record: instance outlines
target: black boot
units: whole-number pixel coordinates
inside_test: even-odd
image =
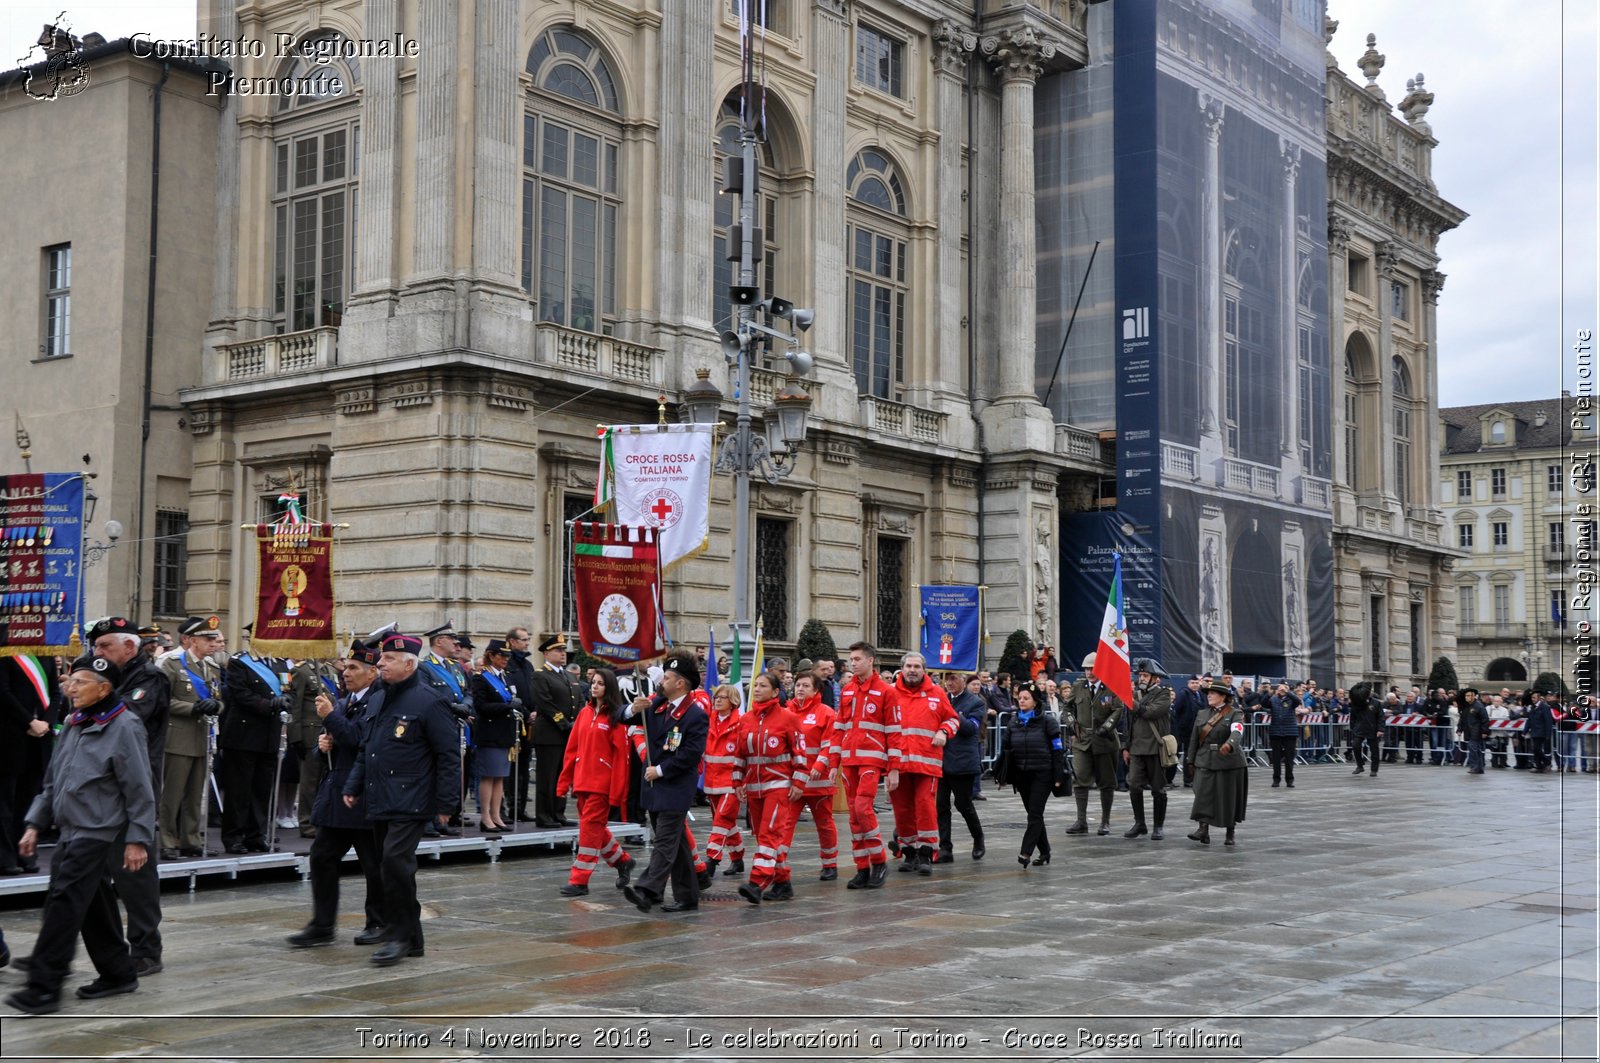
[[[1167,796],[1165,792],[1157,792],[1153,794],[1154,808],[1154,826],[1150,836],[1152,840],[1160,840],[1164,838],[1164,821],[1167,809]]]
[[[729,868],[722,872],[724,877],[737,877],[745,874],[745,865],[742,857],[734,857]]]
[[[1077,818],[1075,823],[1067,828],[1065,834],[1074,835],[1086,834],[1088,830],[1087,823],[1088,793],[1087,789],[1075,789],[1074,794],[1077,807]]]
[[[1144,793],[1141,789],[1130,792],[1130,799],[1135,817],[1135,825],[1125,832],[1124,837],[1131,839],[1148,833],[1145,817],[1145,808]]]
[[[1111,790],[1101,790],[1101,805],[1102,815],[1097,834],[1103,836],[1108,835],[1110,831],[1109,821],[1115,792]]]
[[[847,884],[847,890],[864,889],[869,887],[869,871],[866,869],[857,870],[857,872]]]
[[[929,846],[921,846],[919,850],[916,870],[919,875],[926,876],[931,876],[933,872],[933,849]]]
[[[1194,832],[1186,836],[1191,840],[1206,844],[1210,844],[1209,831],[1209,825],[1206,823],[1201,823]]]

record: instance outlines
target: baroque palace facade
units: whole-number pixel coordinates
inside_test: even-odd
[[[297,486],[311,518],[345,523],[336,552],[341,627],[362,630],[388,621],[490,633],[515,623],[572,628],[563,525],[589,508],[598,460],[595,425],[672,419],[701,368],[731,397],[717,331],[729,323],[725,245],[733,213],[717,186],[738,134],[739,24],[733,0],[566,2],[499,0],[203,3],[205,35],[322,42],[415,41],[414,55],[233,60],[236,89],[286,77],[308,87],[298,95],[236,91],[219,102],[214,215],[184,222],[214,229],[214,284],[196,379],[181,395],[190,437],[185,610],[220,612],[233,632],[247,619],[254,566],[246,524],[271,517],[280,491]],[[1065,520],[1116,504],[1116,419],[1060,399],[1110,387],[1069,371],[1044,405],[1060,357],[1062,313],[1044,325],[1041,270],[1057,285],[1088,252],[1051,219],[1074,210],[1071,173],[1042,198],[1035,176],[1064,163],[1076,86],[1109,93],[1114,4],[767,0],[762,30],[762,290],[814,308],[811,430],[790,478],[753,489],[752,582],[769,645],[783,648],[814,615],[842,642],[863,636],[894,652],[916,646],[918,582],[983,582],[995,643],[1018,626],[1053,642],[1062,636]],[[1326,201],[1289,214],[1300,247],[1329,257],[1318,336],[1336,369],[1326,391],[1303,390],[1286,332],[1262,347],[1306,426],[1321,412],[1332,468],[1313,467],[1310,444],[1285,458],[1299,487],[1237,457],[1223,428],[1232,322],[1211,314],[1189,341],[1216,352],[1197,391],[1219,420],[1194,455],[1175,448],[1191,486],[1247,507],[1226,518],[1236,537],[1254,500],[1311,506],[1337,527],[1334,641],[1321,680],[1406,679],[1454,646],[1453,599],[1436,591],[1453,555],[1435,509],[1437,235],[1463,218],[1432,186],[1426,92],[1416,86],[1396,113],[1375,84],[1382,57],[1361,86],[1328,55]],[[1210,101],[1275,94],[1271,65],[1247,60],[1261,35],[1319,49],[1334,32],[1317,0],[1154,0],[1206,28],[1202,45],[1162,22],[1160,48],[1189,51],[1196,77],[1216,79]],[[714,482],[709,550],[670,571],[663,592],[674,634],[692,643],[728,618],[732,482]],[[1118,298],[1094,273],[1073,336],[1111,362]],[[755,367],[751,398],[759,416],[784,377],[769,364]],[[1322,145],[1298,132],[1292,159],[1321,173]],[[1310,562],[1285,579],[1286,596],[1312,596]],[[1219,272],[1229,233],[1198,242]],[[1092,647],[1061,645],[1063,662]],[[1217,523],[1222,565],[1232,546]]]

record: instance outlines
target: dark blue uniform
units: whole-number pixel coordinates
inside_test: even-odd
[[[383,684],[376,680],[365,689],[341,699],[338,707],[322,720],[322,727],[332,740],[332,750],[325,756],[331,765],[323,777],[311,813],[311,821],[318,829],[308,857],[313,894],[313,917],[308,929],[320,936],[332,935],[336,923],[341,865],[345,853],[353,847],[366,880],[366,926],[369,933],[383,925],[381,865],[373,828],[367,817],[365,801],[358,801],[352,809],[343,803],[343,790],[358,758],[368,728],[380,712],[384,696]]]
[[[695,804],[698,772],[705,749],[709,725],[708,716],[690,693],[675,706],[664,703],[645,712],[643,724],[648,748],[647,763],[662,770],[662,778],[644,783],[641,804],[651,815],[653,830],[653,848],[649,865],[638,881],[637,892],[658,902],[669,876],[676,904],[686,908],[698,907],[698,886],[693,853],[685,840],[685,815]]]
[[[386,688],[384,700],[369,724],[360,754],[342,791],[346,795],[365,797],[381,857],[385,941],[408,945],[411,955],[421,955],[423,940],[416,890],[416,846],[425,825],[437,815],[448,815],[460,786],[457,731],[447,698],[414,675]]]

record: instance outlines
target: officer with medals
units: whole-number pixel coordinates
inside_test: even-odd
[[[570,827],[578,825],[564,815],[566,800],[557,796],[557,784],[562,768],[567,741],[578,714],[588,699],[584,684],[573,679],[566,671],[568,636],[564,633],[548,633],[541,638],[538,647],[545,660],[534,672],[532,709],[534,716],[532,728],[535,757],[535,823],[542,827]]]
[[[348,808],[341,796],[359,754],[360,748],[384,700],[384,686],[378,678],[379,647],[357,640],[344,663],[344,682],[348,695],[320,694],[315,702],[322,729],[315,742],[317,754],[328,762],[310,817],[316,831],[308,858],[314,906],[310,924],[286,940],[295,949],[331,944],[335,938],[341,866],[345,853],[353,847],[366,882],[365,910],[366,926],[354,939],[356,945],[378,944],[383,938],[383,888],[376,837],[361,800]]]
[[[151,783],[157,803],[162,795],[162,776],[169,720],[170,688],[166,677],[142,651],[136,627],[123,617],[110,617],[94,623],[84,637],[97,654],[122,669],[117,694],[144,726]],[[160,885],[155,852],[152,848],[149,859],[136,868],[119,867],[114,870],[117,894],[127,911],[127,937],[138,976],[157,974],[163,969],[162,957]]]
[[[378,669],[385,686],[384,699],[370,725],[358,758],[343,788],[344,805],[353,809],[364,796],[380,854],[384,915],[384,941],[370,959],[377,966],[391,966],[406,957],[422,957],[424,945],[416,885],[416,848],[427,822],[445,822],[460,792],[458,733],[447,697],[420,680],[419,663],[423,644],[414,637],[395,633],[382,640]]]
[[[623,885],[624,895],[644,913],[663,901],[663,892],[670,877],[674,901],[661,909],[666,912],[692,911],[699,907],[699,889],[693,849],[686,836],[686,816],[695,803],[696,786],[709,728],[709,716],[692,695],[701,680],[693,656],[683,653],[670,656],[663,665],[660,695],[653,699],[636,698],[630,714],[635,721],[642,717],[645,760],[643,806],[651,815],[653,848],[648,866],[633,885]]]
[[[1092,783],[1100,790],[1101,818],[1097,833],[1102,836],[1110,833],[1109,821],[1115,790],[1116,762],[1120,755],[1121,744],[1117,729],[1118,717],[1126,705],[1092,675],[1097,654],[1091,652],[1082,662],[1084,676],[1074,683],[1068,695],[1063,721],[1070,728],[1074,775],[1074,795],[1077,807],[1077,820],[1064,832],[1069,835],[1087,834],[1088,791]]]
[[[457,659],[459,643],[451,621],[447,619],[444,624],[424,633],[430,649],[419,659],[418,678],[447,699],[458,726],[458,774],[463,774],[460,728],[465,728],[474,713],[468,678]],[[461,796],[458,790],[447,822],[429,825],[424,833],[428,836],[456,837],[460,835]]]
[[[247,650],[233,656],[224,672],[223,709],[218,722],[218,748],[223,751],[221,778],[223,796],[222,841],[229,854],[270,851],[266,840],[268,811],[283,725],[279,715],[288,711],[291,702],[280,673],[280,661],[260,658]],[[246,625],[243,631],[248,639],[252,625]]]
[[[167,679],[171,693],[168,731],[160,809],[161,859],[204,856],[210,727],[221,709],[222,667],[227,658],[219,618],[191,616],[178,627],[181,649],[160,659],[158,666]]]

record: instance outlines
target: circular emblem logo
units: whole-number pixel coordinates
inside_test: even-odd
[[[778,747],[780,743],[779,737],[774,736],[770,736],[767,741],[767,745],[769,749],[774,749]]]
[[[108,662],[106,658],[93,658],[92,667],[96,672],[105,672],[108,667]]]
[[[726,744],[726,751],[731,753],[735,751],[736,747],[736,743],[733,741],[728,741]]]
[[[610,594],[600,604],[597,616],[598,625],[608,641],[619,644],[627,642],[634,634],[638,628],[639,618],[635,605],[627,596],[620,594]]]
[[[664,529],[670,528],[679,523],[683,516],[684,503],[681,497],[671,489],[661,488],[644,508],[643,519],[648,526]]]
[[[876,710],[876,704],[869,703],[865,706],[867,714],[875,714]]]

